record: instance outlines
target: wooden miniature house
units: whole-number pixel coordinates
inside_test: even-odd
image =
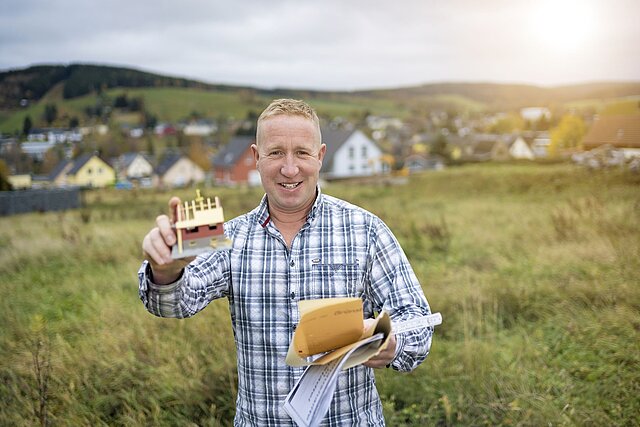
[[[177,238],[177,244],[173,247],[172,254],[173,258],[182,258],[209,251],[226,249],[230,248],[231,241],[225,237],[223,230],[224,214],[219,200],[216,196],[213,201],[209,198],[203,198],[198,190],[196,190],[196,198],[191,201],[187,201],[177,207],[175,227]]]

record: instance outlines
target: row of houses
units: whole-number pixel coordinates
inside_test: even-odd
[[[497,135],[477,134],[460,137],[454,136],[448,138],[452,148],[453,157],[458,160],[469,161],[503,161],[515,159],[525,159],[530,160],[548,157],[551,138],[549,132],[526,132],[518,135]],[[633,115],[606,116],[596,119],[581,142],[583,152],[607,145],[619,150],[626,159],[640,156],[640,114]]]
[[[163,187],[178,187],[205,181],[208,176],[206,172],[187,157],[179,153],[168,153],[156,166],[142,153],[128,153],[108,162],[95,154],[86,154],[75,159],[61,162],[47,178],[49,184],[56,187],[73,186],[102,187],[115,184]],[[376,143],[360,130],[324,128],[321,133],[327,148],[320,175],[325,179],[335,179],[368,176],[388,173],[397,159],[391,158]],[[546,156],[550,140],[550,134],[544,132],[519,135],[472,135],[465,137],[449,136],[448,141],[451,157],[456,160],[487,161],[503,161],[513,159],[533,159]],[[260,180],[251,148],[256,139],[252,136],[236,136],[213,158],[211,179],[220,185],[235,185],[239,184],[260,185]],[[605,117],[595,122],[583,140],[583,146],[587,150],[606,145],[622,150],[625,157],[640,156],[640,115]],[[445,168],[445,158],[425,152],[412,152],[401,161],[409,172]],[[14,186],[20,187],[29,185],[23,176],[22,181],[13,176]]]
[[[206,172],[186,156],[179,153],[168,153],[156,167],[149,158],[141,153],[129,153],[107,161],[95,153],[87,153],[75,159],[63,161],[57,165],[49,176],[38,180],[43,185],[58,187],[78,186],[99,188],[116,184],[124,186],[132,185],[162,187],[179,187],[207,180]],[[323,131],[323,140],[328,145],[321,171],[322,176],[327,179],[333,179],[372,175],[389,172],[391,166],[385,158],[380,147],[359,130],[342,130],[328,129]],[[239,184],[260,185],[260,179],[251,148],[256,138],[249,136],[236,136],[212,159],[212,178],[218,185],[235,185]],[[13,185],[19,187],[31,186],[27,179],[13,177]]]

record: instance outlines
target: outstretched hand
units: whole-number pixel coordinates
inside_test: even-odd
[[[171,249],[177,240],[175,231],[172,227],[176,217],[176,211],[181,202],[178,197],[172,197],[169,201],[169,206],[172,217],[170,218],[166,215],[159,215],[156,219],[156,225],[143,239],[142,246],[144,257],[149,261],[153,275],[153,282],[160,285],[170,283],[176,280],[180,275],[185,266],[195,258],[173,259],[171,255]]]
[[[388,341],[386,345],[377,355],[367,361],[362,365],[372,368],[381,368],[385,367],[390,364],[393,360],[395,356],[396,348],[397,343],[395,335],[392,331]],[[365,319],[365,331],[376,319]]]

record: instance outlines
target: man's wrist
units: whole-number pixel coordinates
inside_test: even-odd
[[[147,276],[150,282],[158,286],[164,286],[172,284],[179,280],[182,275],[184,269],[179,270],[178,272],[168,271],[162,271],[156,267],[155,271],[149,262],[147,269]]]

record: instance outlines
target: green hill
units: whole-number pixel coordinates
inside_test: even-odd
[[[609,100],[640,96],[640,82],[606,82],[555,87],[543,87],[528,85],[485,83],[439,83],[410,87],[342,92],[286,89],[280,88],[271,89],[221,85],[162,75],[128,68],[89,64],[41,65],[0,72],[0,132],[9,133],[21,132],[25,117],[29,116],[36,126],[42,125],[45,105],[55,103],[59,118],[77,117],[81,123],[88,117],[87,109],[123,95],[143,101],[145,112],[155,115],[159,120],[174,121],[184,119],[194,112],[210,118],[221,116],[244,117],[251,112],[258,112],[272,99],[278,97],[306,98],[322,115],[333,117],[361,118],[367,114],[389,114],[401,117],[412,115],[422,116],[429,111],[438,110],[473,113],[514,110],[528,106],[590,105],[604,108]]]

